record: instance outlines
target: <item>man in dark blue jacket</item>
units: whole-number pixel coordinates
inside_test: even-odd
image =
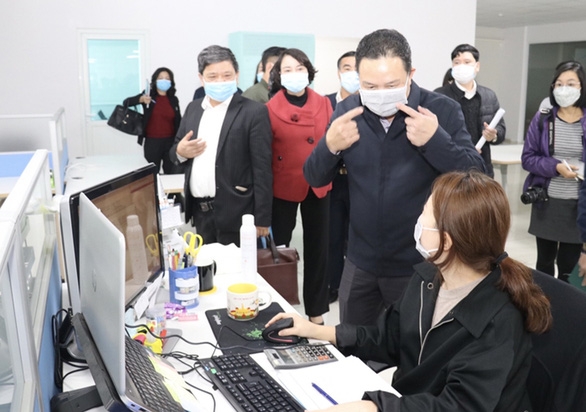
[[[474,147],[466,128],[462,112],[456,101],[421,88],[411,79],[415,71],[411,65],[411,52],[407,39],[397,31],[382,29],[365,36],[356,49],[356,65],[360,80],[360,94],[348,97],[338,104],[328,131],[305,163],[304,174],[311,186],[318,187],[327,184],[335,177],[341,159],[347,168],[351,208],[348,251],[339,292],[341,322],[362,325],[373,324],[382,310],[396,300],[401,294],[413,272],[413,265],[423,260],[416,250],[413,230],[434,179],[444,172],[474,168],[485,171],[484,162]]]

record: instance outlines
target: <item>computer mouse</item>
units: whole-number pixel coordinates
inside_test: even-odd
[[[299,342],[301,338],[295,335],[281,336],[278,335],[279,331],[292,327],[293,327],[294,323],[293,318],[284,318],[272,324],[263,330],[262,337],[268,342],[282,344],[295,344]]]

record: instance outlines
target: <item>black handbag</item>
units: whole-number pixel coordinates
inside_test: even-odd
[[[124,133],[137,136],[143,136],[143,115],[127,106],[117,105],[108,120],[107,124]]]

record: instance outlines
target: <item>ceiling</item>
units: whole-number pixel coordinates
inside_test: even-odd
[[[586,1],[582,0],[477,0],[476,26],[504,28],[565,22],[586,20]]]

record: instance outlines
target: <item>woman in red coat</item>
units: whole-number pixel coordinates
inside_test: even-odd
[[[305,53],[298,49],[291,48],[284,51],[271,71],[273,98],[267,103],[273,135],[273,202],[272,225],[274,240],[277,245],[289,245],[296,222],[297,209],[300,205],[303,225],[303,247],[304,269],[303,296],[305,311],[313,323],[323,323],[322,314],[328,311],[328,287],[326,275],[329,211],[329,191],[332,185],[316,188],[310,186],[303,176],[303,164],[324,134],[332,114],[332,108],[328,98],[320,95],[307,87],[313,81],[316,71]]]

